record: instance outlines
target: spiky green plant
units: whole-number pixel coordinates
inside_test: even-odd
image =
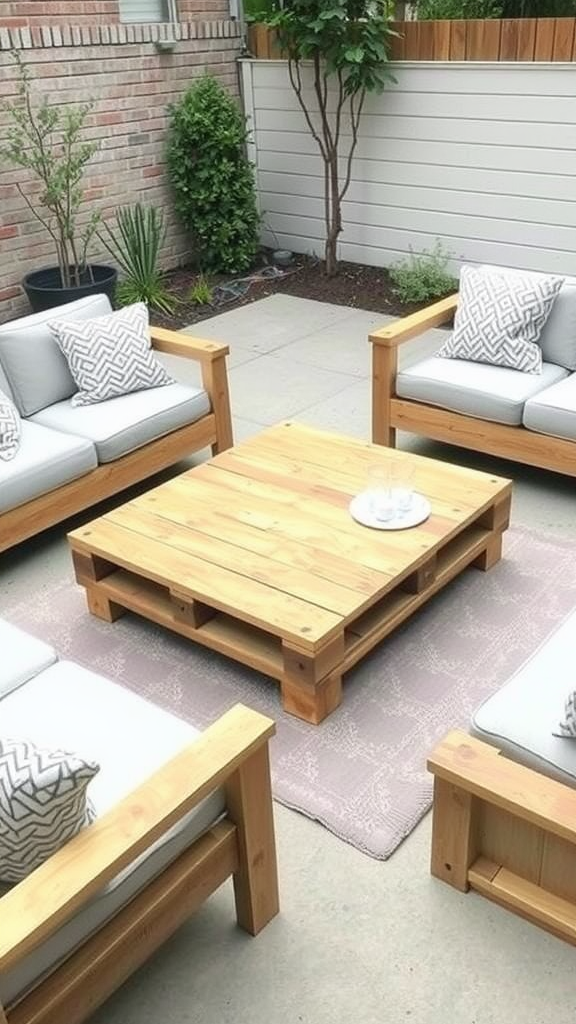
[[[165,285],[158,265],[160,250],[166,235],[166,228],[163,213],[159,208],[152,206],[144,207],[140,202],[132,206],[119,208],[116,213],[117,232],[113,230],[107,221],[103,223],[105,231],[98,236],[109,253],[119,264],[125,276],[116,288],[116,297],[122,306],[140,301],[166,314],[173,314],[176,303],[175,297],[171,295]]]
[[[188,292],[188,297],[189,301],[197,305],[208,305],[212,303],[213,299],[213,291],[204,275],[201,273]]]

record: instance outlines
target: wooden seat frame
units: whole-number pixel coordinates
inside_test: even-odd
[[[33,951],[117,874],[217,787],[225,787],[227,815],[194,843],[46,979],[12,1007],[0,1008],[0,1024],[75,1024],[86,1019],[134,970],[142,964],[228,876],[233,876],[237,923],[254,936],[278,913],[277,872],[267,740],[276,732],[272,720],[238,704],[122,801],[68,843],[39,868],[0,899],[0,976]]]
[[[462,892],[471,888],[567,941],[576,945],[576,790],[509,759],[495,747],[459,731],[453,731],[435,748],[428,761],[428,768],[434,775],[434,793],[431,868],[432,874]]]
[[[396,383],[399,346],[432,328],[447,323],[453,316],[459,298],[455,294],[370,334],[369,339],[372,344],[372,436],[373,442],[392,447],[396,444],[396,428],[415,433],[439,441],[573,476],[576,476],[576,442],[530,431],[524,427],[499,424],[396,396]]]
[[[177,429],[111,462],[102,464],[78,478],[19,506],[0,514],[0,552],[92,505],[154,474],[205,447],[210,446],[214,455],[231,447],[233,442],[226,361],[228,346],[156,327],[150,327],[152,347],[157,351],[199,361],[201,370],[202,384],[210,399],[211,411],[193,423]]]

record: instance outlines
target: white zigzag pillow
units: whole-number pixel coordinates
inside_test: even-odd
[[[15,405],[7,395],[0,391],[0,458],[4,461],[9,461],[14,458],[19,448],[21,439],[21,421],[19,413]]]
[[[70,371],[79,390],[71,399],[72,406],[83,406],[100,402],[129,393],[174,383],[151,351],[148,311],[145,303],[137,303],[108,315],[84,321],[64,320],[51,322],[49,326],[60,349],[67,360]]]
[[[465,266],[461,269],[458,307],[456,313],[453,333],[437,353],[439,357],[456,358],[502,366],[530,373],[542,373],[542,352],[537,342],[563,283],[564,278],[551,276],[539,278],[523,275],[520,270],[510,274],[495,268]]]
[[[0,738],[0,881],[17,883],[46,860],[84,827],[96,819],[96,813],[86,794],[86,786],[99,770],[99,765],[68,752],[37,747],[32,741]]]
[[[572,692],[565,701],[564,718],[559,723],[556,729],[551,730],[553,735],[564,738],[576,738],[576,692]]]

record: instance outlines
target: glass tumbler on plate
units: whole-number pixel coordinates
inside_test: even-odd
[[[387,522],[395,516],[396,511],[389,466],[384,465],[373,465],[368,468],[367,494],[370,512],[378,522]]]

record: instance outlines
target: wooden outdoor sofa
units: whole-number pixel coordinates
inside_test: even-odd
[[[201,414],[188,417],[177,408],[179,425],[174,428],[163,426],[144,443],[127,444],[117,457],[102,459],[99,454],[99,436],[93,442],[88,430],[75,439],[73,429],[67,426],[67,446],[78,445],[71,453],[77,464],[57,486],[30,488],[30,478],[37,471],[33,464],[36,457],[38,477],[47,469],[39,451],[44,439],[56,436],[50,415],[71,418],[75,412],[85,416],[85,410],[71,410],[67,401],[57,401],[72,392],[59,382],[46,384],[49,394],[39,397],[37,393],[45,384],[40,378],[62,375],[62,368],[55,360],[62,360],[45,327],[47,319],[70,314],[70,309],[91,302],[94,315],[106,314],[110,309],[107,299],[99,295],[70,304],[46,314],[37,314],[0,326],[0,389],[14,398],[22,417],[23,438],[20,452],[12,462],[0,463],[0,552],[92,505],[164,469],[204,447],[211,446],[213,455],[232,446],[232,434],[226,361],[229,350],[226,345],[155,327],[150,330],[152,347],[159,352],[194,360],[200,364],[202,389],[186,388],[177,384],[180,407],[204,401]],[[25,493],[34,494],[27,501],[3,500],[11,483],[10,474],[19,474],[19,459],[22,463]],[[21,353],[26,352],[28,344],[30,348],[30,377],[20,387],[23,370]],[[101,404],[103,422],[111,414],[110,405],[135,398],[129,395]],[[61,464],[55,471],[62,476],[62,452],[56,451]],[[38,379],[31,380],[35,361],[38,365]],[[33,389],[34,402],[27,406],[28,393]],[[151,418],[142,403],[143,422]],[[57,441],[64,437],[56,428]],[[28,416],[29,407],[36,411]],[[168,388],[151,389],[166,392]]]
[[[519,422],[513,425],[471,415],[435,403],[432,396],[427,402],[400,394],[414,389],[419,367],[426,368],[433,360],[428,360],[411,367],[406,374],[399,372],[398,355],[400,345],[433,328],[448,324],[453,319],[459,296],[454,294],[426,308],[371,333],[369,339],[372,345],[372,439],[375,443],[395,447],[397,429],[422,435],[431,439],[570,475],[576,477],[576,374],[553,367],[565,376],[546,390],[550,395],[548,410],[556,414],[554,392],[558,394],[560,412],[571,419],[567,429],[574,437],[558,436],[528,428],[523,424],[521,403],[517,402]],[[474,365],[481,366],[483,375],[491,371],[494,381],[503,368],[468,363],[470,383],[474,381]],[[464,364],[459,360],[436,360],[437,363]],[[433,381],[429,390],[432,395],[437,381]],[[541,396],[533,395],[532,403]],[[533,382],[526,380],[526,386],[531,386]],[[533,375],[522,374],[523,379]],[[512,372],[504,369],[504,374]]]
[[[276,729],[272,720],[238,703],[201,732],[135,693],[74,662],[60,660],[52,647],[0,619],[0,644],[4,666],[0,681],[0,712],[4,734],[54,750],[71,750],[98,763],[100,769],[87,790],[97,817],[13,887],[0,886],[0,1024],[81,1024],[227,879],[233,879],[237,924],[254,936],[278,913],[278,887],[268,744]],[[5,868],[6,846],[0,841],[1,868]]]

